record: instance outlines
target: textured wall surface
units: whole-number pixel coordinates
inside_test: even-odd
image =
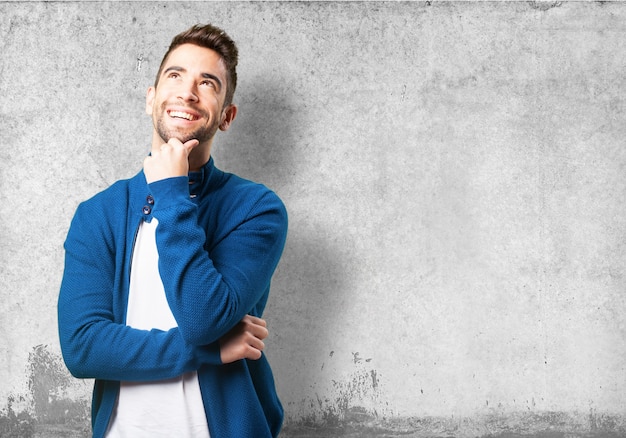
[[[290,213],[290,232],[266,314],[271,330],[267,350],[286,411],[285,436],[591,436],[626,435],[626,201],[626,3],[549,2],[279,3],[1,2],[0,7],[0,365],[0,436],[87,437],[91,382],[72,379],[61,361],[56,328],[56,301],[63,268],[62,242],[78,202],[139,170],[150,141],[150,122],[144,114],[144,97],[171,37],[193,24],[211,22],[227,30],[240,46],[239,116],[230,132],[219,135],[213,152],[218,167],[270,185],[284,200]]]

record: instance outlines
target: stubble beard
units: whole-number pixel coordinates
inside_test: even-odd
[[[201,144],[211,140],[218,130],[218,120],[216,120],[210,125],[204,125],[193,131],[180,131],[176,129],[167,128],[165,120],[168,116],[165,107],[165,102],[161,107],[160,116],[156,119],[155,128],[160,137],[164,142],[168,142],[171,138],[175,138],[182,142],[183,144],[190,140],[194,139],[198,140]],[[204,117],[204,113],[200,112],[201,117]]]

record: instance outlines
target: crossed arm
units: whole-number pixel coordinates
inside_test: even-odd
[[[276,221],[286,226],[284,214],[277,209],[255,216],[253,221],[234,233],[240,233],[240,243],[225,238],[213,251],[211,260],[200,246],[195,250],[185,251],[188,258],[181,261],[180,253],[161,254],[166,272],[163,279],[168,301],[179,327],[166,331],[153,330],[147,331],[125,326],[119,317],[123,313],[121,299],[111,291],[121,289],[125,274],[120,270],[120,261],[115,249],[125,245],[124,241],[112,242],[112,229],[126,228],[126,217],[122,218],[104,202],[80,206],[66,240],[66,267],[59,299],[59,333],[65,361],[71,372],[77,377],[117,380],[144,381],[172,378],[207,364],[220,365],[242,359],[260,359],[268,332],[265,321],[247,313],[253,313],[274,268],[284,243],[284,232],[267,234],[267,225]],[[157,237],[165,249],[170,241],[187,246],[198,245],[197,230],[187,237],[167,217],[176,207],[163,212],[165,218],[158,225],[164,229]],[[237,253],[237,263],[228,263],[223,255]],[[148,179],[151,167],[146,163],[144,170]],[[196,218],[186,218],[187,224],[193,224]],[[189,237],[189,242],[179,243]]]

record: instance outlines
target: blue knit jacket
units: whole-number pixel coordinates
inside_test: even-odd
[[[119,391],[119,381],[147,381],[173,378],[189,371],[197,371],[211,438],[276,437],[283,420],[283,410],[276,393],[271,369],[264,355],[257,361],[241,360],[231,364],[221,364],[218,340],[248,314],[261,316],[269,294],[270,280],[283,250],[287,231],[287,215],[283,204],[275,193],[263,186],[221,171],[215,167],[212,158],[199,172],[190,173],[189,177],[175,177],[148,184],[142,171],[130,180],[119,181],[79,206],[72,221],[65,243],[65,268],[58,303],[58,318],[61,349],[68,369],[75,377],[95,379],[92,407],[93,437],[104,437]],[[125,325],[133,245],[141,220],[150,221],[154,216],[159,220],[156,237],[159,254],[159,267],[168,303],[179,326],[168,331],[135,329]]]

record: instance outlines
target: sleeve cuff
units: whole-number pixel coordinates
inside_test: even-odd
[[[155,202],[154,207],[155,210],[162,210],[175,205],[178,205],[182,202],[189,201],[189,185],[187,176],[176,177],[168,178],[151,183],[148,185],[150,192],[153,197]]]

